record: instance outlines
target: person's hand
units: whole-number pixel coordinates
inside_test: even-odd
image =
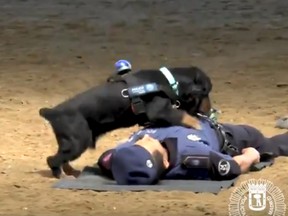
[[[253,161],[253,164],[261,162],[260,161],[260,154],[256,149],[252,147],[247,147],[249,148],[245,148],[242,150],[242,154],[247,155],[247,157]]]

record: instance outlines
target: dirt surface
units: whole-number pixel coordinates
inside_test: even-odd
[[[122,58],[131,60],[135,69],[144,68],[157,68],[163,65],[172,66],[196,65],[204,69],[212,78],[214,84],[213,95],[214,106],[222,110],[221,121],[236,123],[248,123],[259,128],[267,136],[284,132],[274,128],[275,118],[288,113],[288,86],[277,87],[277,84],[288,84],[288,78],[288,0],[244,0],[240,1],[186,0],[136,0],[98,0],[51,0],[47,1],[27,0],[1,0],[0,11],[0,130],[1,143],[0,160],[0,215],[33,215],[37,216],[86,215],[227,215],[229,198],[235,187],[221,192],[217,195],[182,192],[97,193],[90,191],[70,191],[51,189],[55,179],[51,178],[45,162],[46,157],[55,152],[56,142],[50,127],[38,116],[38,109],[43,106],[51,106],[77,93],[105,80],[106,76],[112,71],[114,62]],[[262,177],[271,181],[287,196],[288,192],[287,176],[288,158],[279,158],[273,166],[260,172],[243,175],[238,181],[236,187],[246,179]],[[127,129],[121,129],[108,134],[99,141],[97,150],[88,152],[72,164],[79,168],[93,164],[101,152],[110,147],[115,146],[117,141],[126,137],[138,127]]]

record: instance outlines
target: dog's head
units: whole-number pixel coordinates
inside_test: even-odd
[[[186,68],[178,68],[175,70],[176,74],[178,73],[179,78],[177,77],[178,83],[179,81],[179,87],[180,97],[182,101],[183,105],[188,112],[192,114],[197,109],[199,104],[204,97],[208,97],[212,89],[212,84],[211,80],[205,72],[200,69],[196,67],[188,67]]]
[[[183,68],[179,71],[181,76],[179,76],[179,81],[181,88],[182,93],[186,95],[203,95],[207,96],[210,92],[212,89],[212,84],[211,80],[207,74],[203,71],[197,67],[186,67],[188,68]]]
[[[39,110],[40,116],[46,119],[50,124],[52,128],[58,143],[59,149],[61,152],[77,156],[79,156],[89,147],[93,145],[92,133],[86,120],[79,112],[71,110],[60,111],[52,108],[43,108]]]

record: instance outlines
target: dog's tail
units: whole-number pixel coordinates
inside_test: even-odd
[[[39,115],[47,120],[51,119],[51,117],[55,116],[57,113],[57,111],[52,108],[42,107],[44,108],[40,108],[39,111]]]

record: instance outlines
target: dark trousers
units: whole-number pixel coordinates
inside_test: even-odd
[[[264,136],[260,131],[253,127],[246,125],[239,125],[223,124],[223,126],[225,130],[232,138],[233,145],[239,149],[240,153],[243,148],[252,147],[259,151],[260,154],[269,152],[274,154],[274,156],[288,156],[288,132],[270,137],[270,138]]]

